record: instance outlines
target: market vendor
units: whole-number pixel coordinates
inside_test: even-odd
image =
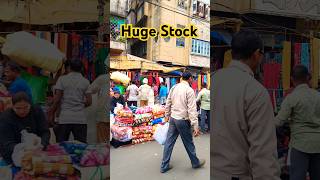
[[[25,92],[19,92],[14,95],[12,99],[13,107],[4,112],[0,116],[0,154],[8,164],[12,164],[12,155],[15,145],[21,143],[21,131],[26,129],[29,133],[33,133],[41,138],[41,143],[45,148],[49,144],[50,134],[47,121],[44,113],[39,106],[33,106],[29,97]]]
[[[29,97],[32,103],[32,92],[31,88],[27,83],[25,80],[20,77],[21,69],[21,67],[17,64],[11,61],[6,64],[4,74],[5,74],[5,78],[8,86],[8,90],[9,92],[12,96],[19,92],[25,92]]]
[[[114,95],[112,98],[111,103],[111,112],[114,113],[115,106],[116,108],[117,106],[117,104],[121,104],[121,105],[125,106],[125,102],[124,97],[120,94],[120,90],[117,88],[115,88],[113,89]]]

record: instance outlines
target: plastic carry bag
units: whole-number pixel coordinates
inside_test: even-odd
[[[153,137],[159,144],[164,145],[165,142],[167,138],[167,134],[169,129],[169,123],[165,123],[164,125],[159,125],[155,132]]]
[[[57,72],[62,66],[64,58],[65,60],[65,55],[61,52],[51,43],[46,40],[41,39],[34,36],[30,33],[22,31],[11,34],[7,35],[6,40],[2,48],[2,54],[7,55],[9,58],[22,66],[29,67],[33,66],[38,67],[51,72]]]

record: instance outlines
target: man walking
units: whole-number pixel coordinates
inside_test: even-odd
[[[130,107],[131,106],[137,106],[138,96],[138,87],[136,86],[136,82],[132,81],[131,85],[128,86],[126,95],[127,95],[128,98],[127,99],[128,103],[127,101],[127,105]]]
[[[291,155],[290,176],[290,180],[305,180],[308,171],[311,180],[320,180],[320,173],[319,169],[320,165],[320,93],[308,86],[308,83],[311,78],[309,74],[308,70],[305,66],[299,65],[293,69],[292,76],[292,81],[295,88],[283,101],[280,111],[276,117],[277,125],[280,125],[286,122],[290,123],[291,136],[290,141]]]
[[[145,78],[143,80],[143,85],[140,86],[138,90],[139,94],[140,102],[140,106],[143,107],[148,105],[149,100],[151,91],[153,91],[151,87],[148,84],[148,80],[149,79]]]
[[[199,93],[197,98],[197,102],[200,102],[201,106],[200,107],[201,111],[200,112],[200,120],[201,118],[200,124],[201,132],[204,133],[209,132],[210,126],[210,90],[207,89],[207,84],[205,83],[202,84],[202,89]],[[206,122],[208,126],[208,128],[206,128],[206,127]]]
[[[228,67],[216,72],[213,77],[214,81],[213,92],[213,119],[211,128],[212,152],[211,158],[214,162],[212,168],[213,179],[222,180],[231,180],[235,179],[252,180],[280,180],[280,171],[277,159],[277,146],[276,131],[274,119],[274,114],[271,102],[270,97],[267,91],[259,82],[254,79],[254,73],[263,59],[263,44],[258,34],[252,31],[242,30],[235,34],[231,44],[233,60]]]
[[[160,104],[163,105],[166,103],[166,99],[168,94],[168,90],[167,87],[166,87],[164,82],[162,82],[160,88],[159,96],[160,100]]]
[[[82,68],[82,62],[78,60],[72,60],[70,63],[70,68],[71,72],[66,75],[61,76],[58,80],[55,87],[56,89],[56,93],[54,97],[54,102],[49,112],[51,119],[48,121],[53,122],[54,114],[60,104],[61,110],[59,116],[59,120],[57,129],[57,133],[56,137],[58,142],[68,141],[71,131],[75,140],[85,143],[87,142],[87,121],[84,109],[92,104],[92,98],[91,93],[88,88],[89,88],[90,82],[82,76],[81,72]]]
[[[169,124],[170,123],[166,141],[164,147],[163,158],[161,166],[161,173],[165,173],[173,167],[169,164],[174,145],[179,135],[180,135],[186,150],[188,154],[191,161],[192,167],[196,169],[201,167],[205,164],[205,160],[199,160],[196,155],[196,151],[195,146],[193,142],[193,136],[198,136],[199,134],[197,112],[196,107],[196,100],[194,92],[190,85],[192,82],[192,76],[190,72],[184,72],[182,76],[183,80],[182,82],[172,87],[172,89],[170,90],[166,105],[166,118],[170,118]],[[192,133],[192,127],[193,129],[193,135]]]

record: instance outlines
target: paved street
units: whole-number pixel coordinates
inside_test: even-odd
[[[134,145],[134,146],[121,147],[117,149],[111,148],[111,180],[125,180],[123,179],[137,180],[145,179],[160,180],[209,180],[210,171],[210,135],[203,135],[194,139],[198,156],[207,160],[206,165],[202,168],[197,170],[191,169],[191,164],[180,137],[178,139],[173,152],[171,160],[171,164],[173,167],[173,169],[164,174],[160,174],[160,166],[162,155],[163,147],[156,142],[150,142],[143,144]]]

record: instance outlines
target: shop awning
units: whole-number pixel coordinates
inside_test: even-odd
[[[212,42],[215,44],[225,44],[230,45],[231,43],[232,38],[231,34],[227,33],[228,32],[215,31],[211,31],[210,34],[211,38],[210,36]]]
[[[152,61],[135,56],[128,54],[127,55],[117,56],[111,56],[110,59],[110,68],[113,69],[121,70],[132,69],[151,70],[157,71],[161,71],[166,73],[169,72],[174,71],[180,69],[184,69],[181,67],[167,67]]]
[[[98,22],[99,12],[97,8],[98,4],[98,0],[47,0],[25,1],[8,1],[4,0],[0,2],[0,20],[10,22],[22,23],[27,24],[35,24],[39,25],[54,24],[66,23],[79,22]],[[106,3],[104,9],[106,17],[109,10],[109,3]],[[28,7],[29,5],[25,3],[30,1],[30,8]],[[29,11],[30,13],[30,19],[29,16]]]

